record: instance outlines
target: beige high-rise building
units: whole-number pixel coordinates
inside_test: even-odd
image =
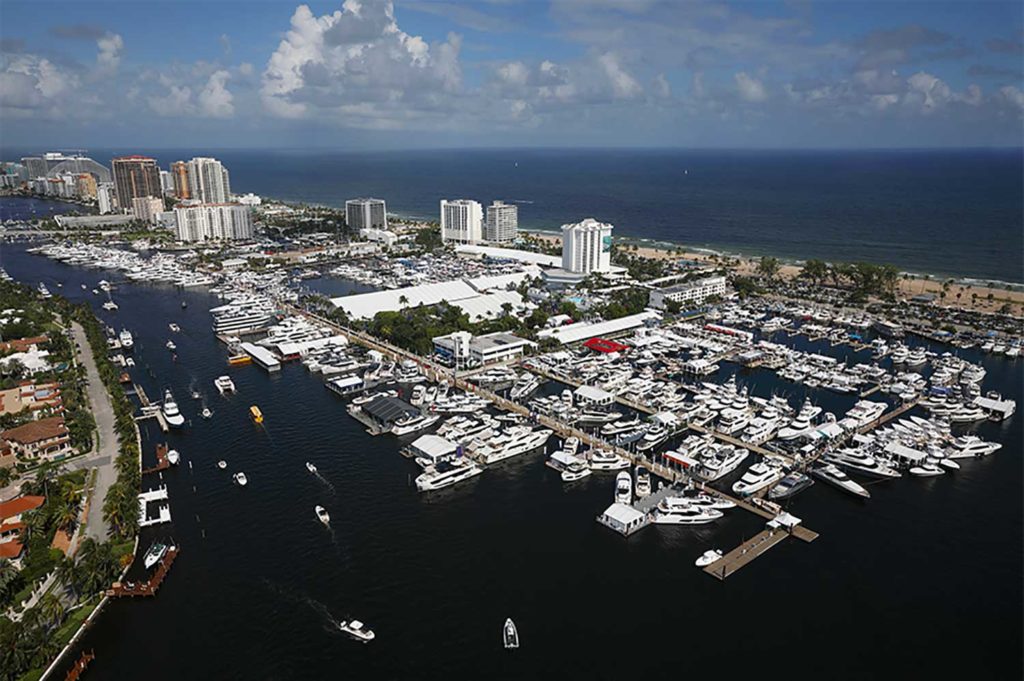
[[[97,184],[96,179],[91,173],[82,173],[76,176],[76,192],[79,197],[85,199],[96,199],[97,195]]]

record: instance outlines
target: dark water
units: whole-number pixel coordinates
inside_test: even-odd
[[[799,258],[890,263],[912,271],[1024,283],[1024,161],[1020,150],[838,151],[473,150],[390,152],[187,150],[152,150],[163,168],[178,159],[214,154],[230,168],[232,189],[288,200],[341,206],[347,198],[370,195],[386,198],[390,211],[438,220],[439,199],[469,197],[488,204],[493,198],[518,202],[522,227],[551,230],[591,215],[616,226],[616,235],[684,243],[690,246]],[[93,149],[91,155],[105,164],[114,154],[137,151]]]
[[[124,285],[113,293],[121,309],[107,314],[79,283],[93,284],[110,273],[78,270],[7,248],[4,265],[20,281],[64,282],[65,295],[88,298],[107,323],[136,334],[136,377],[153,396],[169,384],[192,426],[167,436],[146,425],[145,452],[151,462],[155,444],[166,440],[184,455],[182,465],[165,473],[175,522],[143,532],[143,547],[158,536],[172,536],[184,549],[155,600],[114,601],[81,642],[98,653],[89,679],[448,679],[629,678],[755,674],[760,678],[1020,678],[1022,654],[1022,415],[1002,424],[984,423],[979,434],[1005,443],[1000,453],[933,480],[906,479],[870,487],[874,497],[865,504],[819,484],[795,499],[790,509],[822,536],[811,545],[788,540],[722,584],[692,565],[708,547],[731,548],[764,525],[752,515],[733,511],[712,527],[648,529],[627,541],[593,521],[612,499],[613,475],[596,475],[567,487],[537,454],[496,467],[463,486],[427,497],[409,485],[416,466],[399,456],[396,438],[368,436],[344,411],[344,403],[296,364],[271,377],[256,366],[226,369],[225,352],[209,331],[211,296],[163,287]],[[1021,399],[1020,365],[986,357],[986,386]],[[376,629],[378,641],[362,646],[332,631],[332,621],[351,614]],[[778,389],[801,394],[765,371],[739,378],[761,396]],[[512,655],[501,649],[500,624],[510,615],[519,626],[523,647]],[[216,415],[204,422],[188,395],[191,384],[200,386]],[[211,380],[229,371],[240,392],[227,400],[217,396]],[[828,410],[842,410],[853,400],[817,390],[815,397]],[[177,364],[165,348],[170,320],[179,324]],[[249,404],[260,404],[267,422],[257,429],[246,416]],[[332,531],[322,528],[312,510],[323,504],[332,516]],[[230,483],[230,471],[245,470],[251,483],[243,490]],[[308,474],[304,461],[315,462],[323,478]],[[214,467],[221,457],[230,463],[228,472]]]

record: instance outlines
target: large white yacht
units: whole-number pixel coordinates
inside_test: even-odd
[[[617,475],[615,489],[615,502],[628,505],[632,503],[633,489],[632,477],[628,471],[622,471]]]
[[[391,433],[398,436],[414,433],[428,428],[440,419],[440,415],[433,414],[429,415],[424,415],[415,414],[400,419],[395,422],[391,429]]]
[[[417,488],[420,492],[436,490],[453,485],[464,480],[477,476],[483,472],[482,468],[466,458],[458,458],[451,461],[441,461],[429,467],[414,480]]]
[[[620,434],[633,431],[639,428],[642,422],[638,416],[632,419],[626,420],[618,420],[614,422],[603,425],[600,431],[602,435],[608,436]]]
[[[950,459],[983,457],[993,453],[1001,448],[1003,444],[984,441],[980,437],[970,434],[965,434],[953,440],[947,451]]]
[[[473,448],[480,461],[486,464],[491,464],[529,452],[544,446],[552,434],[552,430],[543,428],[535,430],[528,426],[513,426],[504,433],[489,440],[480,447]]]
[[[821,408],[814,405],[807,399],[796,417],[786,426],[779,430],[777,437],[782,440],[790,440],[798,438],[809,433],[814,429],[813,422],[816,417],[820,414]]]
[[[214,380],[215,387],[216,387],[221,395],[228,393],[236,393],[236,387],[231,378],[226,375],[222,375]]]
[[[247,297],[238,299],[227,304],[210,309],[214,319],[212,327],[215,334],[233,334],[250,332],[262,329],[270,325],[273,321],[274,307],[272,302],[268,299],[260,297]]]
[[[171,391],[169,389],[165,391],[162,409],[165,420],[170,426],[179,427],[183,425],[185,421],[184,417],[181,413]]]
[[[887,407],[887,403],[865,400],[861,400],[854,404],[839,423],[848,430],[854,430],[862,427],[874,421],[882,415]]]
[[[646,497],[651,494],[652,489],[650,472],[645,466],[637,466],[635,470],[635,493],[638,498]]]
[[[600,471],[614,471],[627,469],[630,465],[630,461],[612,452],[600,449],[593,449],[588,452],[589,463],[591,470]]]
[[[123,329],[120,333],[118,339],[122,349],[129,350],[133,348],[134,342],[133,336],[129,330]]]
[[[705,524],[721,518],[724,514],[716,509],[696,505],[682,497],[666,497],[660,501],[653,514],[652,522],[656,524],[681,525],[688,525]]]
[[[526,398],[536,390],[540,384],[539,379],[532,373],[526,372],[520,376],[511,389],[509,394],[509,398],[516,401]]]
[[[731,488],[734,492],[742,496],[749,496],[783,478],[785,474],[781,467],[764,462],[758,462],[751,466],[744,474]]]
[[[901,472],[877,459],[861,449],[842,449],[825,455],[826,460],[850,472],[863,474],[875,478],[889,479],[901,477]]]
[[[714,445],[704,451],[700,459],[700,465],[694,473],[703,480],[710,482],[717,480],[735,471],[744,460],[748,457],[749,453],[747,449],[730,445]]]
[[[811,474],[827,483],[856,496],[864,498],[870,498],[870,493],[862,486],[848,477],[845,473],[836,466],[831,464],[824,464],[826,465],[816,467],[811,470]]]

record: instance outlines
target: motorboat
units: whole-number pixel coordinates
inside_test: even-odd
[[[175,323],[169,323],[168,327],[171,332],[179,332],[181,331],[180,326]]]
[[[789,424],[778,431],[777,436],[780,440],[790,440],[799,438],[809,433],[814,429],[813,422],[814,418],[821,412],[821,408],[813,405],[808,401],[806,401],[798,414]]]
[[[474,446],[474,450],[481,461],[486,464],[491,464],[529,452],[544,446],[553,433],[550,429],[540,429],[534,430],[529,426],[513,426],[504,433],[493,438],[478,446]]]
[[[515,649],[519,648],[519,636],[516,626],[511,618],[507,618],[503,626],[502,633],[504,647],[507,649]]]
[[[635,493],[638,498],[646,497],[652,492],[651,485],[650,471],[645,466],[637,466],[635,470]]]
[[[193,390],[192,389],[191,394],[192,399],[197,400],[201,400],[203,397],[202,393],[197,390]]]
[[[210,419],[213,415],[211,410],[207,407],[205,407],[201,410],[200,414],[202,418],[206,419]]]
[[[685,498],[681,497],[666,497],[660,501],[653,514],[652,522],[656,524],[677,525],[693,525],[709,523],[721,518],[724,514],[716,509],[695,505]]]
[[[440,461],[427,467],[415,480],[415,484],[418,490],[422,492],[441,489],[476,476],[482,473],[483,469],[473,462],[465,458],[459,458],[452,461]]]
[[[383,391],[378,391],[358,396],[352,400],[352,404],[359,406],[371,402],[380,397],[397,397],[397,390],[385,390]]]
[[[328,513],[324,507],[317,505],[314,510],[318,518],[325,526],[330,524],[330,517]]]
[[[363,642],[368,642],[374,640],[375,634],[372,630],[368,629],[365,624],[358,620],[351,620],[349,621],[342,621],[337,624],[338,629],[354,638]]]
[[[577,420],[578,423],[585,425],[610,424],[616,421],[622,417],[622,413],[614,411],[607,412],[603,411],[588,409],[584,409],[580,414]]]
[[[255,405],[251,405],[249,410],[251,417],[256,424],[262,424],[264,420],[263,414],[259,407]]]
[[[122,349],[127,350],[132,349],[134,344],[134,340],[131,332],[124,328],[120,333],[118,337],[119,342]]]
[[[952,459],[965,458],[973,458],[986,456],[993,453],[1001,448],[1003,444],[984,441],[980,437],[970,434],[965,434],[953,440],[947,452],[948,457]]]
[[[170,390],[166,390],[164,396],[162,410],[165,420],[170,426],[179,427],[183,425],[185,420],[178,407]]]
[[[178,451],[174,449],[170,449],[166,454],[167,461],[172,465],[177,465],[180,461],[180,455]]]
[[[700,464],[694,474],[706,481],[712,482],[728,475],[737,469],[742,462],[749,456],[749,450],[730,445],[716,446],[712,449],[707,450],[700,460]]]
[[[616,435],[636,430],[642,423],[639,417],[634,417],[633,419],[627,420],[618,420],[614,422],[603,425],[600,431],[602,435],[608,436],[611,435]]]
[[[696,567],[705,567],[714,563],[723,557],[722,551],[715,549],[706,550],[695,562]]]
[[[233,475],[234,482],[243,487],[247,485],[248,481],[246,476],[244,472],[238,472]]]
[[[596,471],[607,471],[624,470],[630,466],[630,461],[614,453],[609,451],[598,449],[594,449],[589,452],[589,461],[590,469]]]
[[[527,397],[539,388],[540,382],[538,378],[532,373],[526,372],[517,380],[511,389],[509,394],[509,398],[514,401],[518,401]]]
[[[560,473],[560,477],[563,482],[572,482],[580,480],[591,475],[591,470],[585,461],[581,460],[577,460],[568,464]]]
[[[316,466],[310,462],[306,462],[305,465],[308,471],[314,475],[318,474],[318,470]]]
[[[165,345],[166,348],[172,352],[176,350],[176,345],[172,340],[168,340]]]
[[[815,477],[831,485],[851,494],[864,498],[870,498],[870,493],[862,486],[848,477],[841,469],[833,464],[827,464],[812,468],[811,474]]]
[[[910,474],[919,477],[933,477],[945,474],[945,470],[934,460],[926,460],[914,466],[909,469]]]
[[[782,468],[762,461],[754,464],[745,472],[741,479],[735,482],[732,487],[733,492],[742,496],[748,496],[780,480],[785,475]]]
[[[860,449],[845,449],[827,454],[824,458],[828,461],[850,472],[861,474],[876,478],[891,479],[901,477],[901,473],[894,468],[873,457]]]
[[[631,476],[629,472],[624,470],[619,473],[616,478],[615,493],[615,502],[628,505],[632,503],[633,484]]]
[[[787,499],[806,489],[814,484],[813,479],[806,475],[797,471],[792,471],[781,479],[778,483],[770,489],[768,495],[769,499],[774,500]]]
[[[226,375],[222,375],[214,380],[214,384],[221,395],[228,393],[235,393],[236,389],[235,385],[230,377]]]
[[[119,309],[119,307],[113,300],[109,300],[104,302],[101,307],[109,311],[115,311]]]
[[[148,570],[161,561],[170,547],[166,544],[159,541],[154,541],[144,555],[143,560],[144,567]]]
[[[219,460],[216,465],[220,469],[226,469],[227,465],[226,461],[223,460]]]
[[[394,423],[391,429],[392,434],[399,436],[410,434],[423,430],[431,426],[439,420],[440,416],[436,414],[428,415],[414,414],[399,419]]]

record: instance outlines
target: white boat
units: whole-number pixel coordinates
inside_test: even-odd
[[[179,427],[183,425],[185,421],[184,417],[180,412],[177,404],[170,390],[166,390],[165,393],[162,408],[163,414],[166,421],[170,426]]]
[[[769,490],[768,495],[770,500],[786,499],[794,496],[805,489],[813,485],[813,480],[807,475],[794,470],[788,474]]]
[[[172,449],[167,452],[166,457],[169,463],[173,465],[177,465],[180,460],[180,455],[178,451],[174,449]]]
[[[208,419],[212,417],[212,412],[208,407],[204,407],[200,413],[203,419]]]
[[[616,478],[615,493],[614,497],[616,502],[628,505],[632,503],[633,484],[631,474],[627,471],[621,471]]]
[[[172,332],[180,332],[180,326],[175,323],[169,323],[169,330]]]
[[[319,472],[316,466],[310,462],[306,462],[305,465],[308,471],[313,474],[315,475]]]
[[[115,311],[119,309],[119,307],[113,300],[109,300],[104,302],[101,307],[109,311]]]
[[[532,373],[526,372],[518,379],[511,389],[509,394],[509,398],[514,401],[518,401],[529,396],[539,387],[540,383],[538,378]]]
[[[236,389],[235,385],[230,377],[226,375],[222,375],[214,380],[215,387],[216,387],[221,395],[228,393],[235,393]]]
[[[654,511],[652,522],[656,524],[679,525],[692,525],[709,523],[721,518],[724,514],[719,510],[691,503],[688,499],[681,497],[664,497]]]
[[[709,482],[715,481],[735,471],[739,466],[749,455],[749,450],[731,445],[715,446],[715,447],[706,451],[700,460],[700,464],[694,474],[698,477]]]
[[[590,469],[597,471],[607,471],[624,470],[630,466],[630,462],[626,459],[606,450],[594,449],[588,453]]]
[[[128,350],[132,348],[134,344],[134,340],[132,334],[127,329],[123,329],[120,333],[118,339],[122,349]]]
[[[166,554],[169,548],[168,545],[158,541],[154,541],[145,554],[143,559],[144,567],[148,570],[158,563]]]
[[[511,618],[507,618],[505,622],[502,631],[503,642],[506,649],[515,649],[519,648],[519,636],[516,626]]]
[[[945,470],[935,462],[930,460],[927,460],[909,468],[910,474],[919,477],[932,477],[945,474]]]
[[[247,478],[244,472],[238,472],[233,475],[234,482],[240,486],[246,486],[248,482]]]
[[[732,490],[742,496],[748,496],[780,480],[785,474],[781,467],[770,465],[765,462],[759,462],[752,465],[739,480],[733,484]]]
[[[428,467],[424,472],[415,479],[416,488],[421,492],[441,489],[476,476],[482,473],[483,469],[471,461],[464,458],[459,458],[452,461],[441,461]]]
[[[397,436],[411,434],[430,427],[440,419],[440,415],[422,415],[416,414],[397,420],[393,425],[391,429],[391,433]]]
[[[993,453],[1001,448],[1003,444],[984,441],[980,437],[970,434],[966,434],[954,439],[948,451],[948,457],[952,459],[965,458],[973,458],[986,456]]]
[[[343,632],[361,641],[366,642],[374,640],[375,634],[372,630],[368,629],[365,624],[358,620],[352,620],[339,622],[337,626]]]
[[[863,474],[874,478],[891,479],[901,477],[901,472],[859,449],[844,449],[827,454],[824,458],[828,461],[850,472]]]
[[[318,518],[325,526],[330,524],[330,517],[328,513],[324,507],[317,505],[315,508],[315,512]]]
[[[227,465],[226,461],[222,460],[221,460],[217,462],[217,467],[220,469],[226,469]]]
[[[705,567],[712,564],[722,558],[723,554],[720,550],[712,549],[705,552],[694,562],[697,567]]]
[[[591,475],[591,470],[585,461],[581,460],[577,460],[568,464],[560,473],[560,477],[563,482],[573,482],[582,479]]]
[[[650,495],[652,490],[651,485],[650,471],[645,466],[637,466],[635,470],[635,480],[634,491],[638,499]]]
[[[821,480],[831,485],[856,496],[864,498],[870,498],[870,493],[862,486],[848,477],[845,473],[836,466],[832,464],[824,464],[826,465],[816,467],[811,470],[811,474]]]
[[[172,340],[168,340],[165,345],[166,348],[172,352],[176,350],[176,345]]]
[[[493,464],[537,449],[544,446],[552,434],[552,430],[543,428],[534,430],[529,426],[513,426],[504,433],[495,437],[478,447],[474,447],[475,453],[484,464]]]

